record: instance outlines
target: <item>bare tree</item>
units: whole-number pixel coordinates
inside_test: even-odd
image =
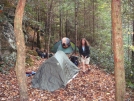
[[[125,77],[124,62],[124,57],[123,42],[122,28],[121,13],[121,0],[112,0],[111,6],[112,8],[112,26],[113,42],[114,58],[114,62],[115,68],[114,66],[115,71],[114,69],[115,73],[115,92],[116,90],[115,96],[115,100],[118,101],[124,101],[125,99],[124,100],[125,96]]]
[[[26,1],[27,0],[19,0],[18,3],[15,14],[14,25],[14,30],[16,39],[17,53],[17,58],[15,70],[16,70],[16,74],[19,86],[20,96],[20,101],[28,101],[27,85],[26,81],[25,68],[25,46],[24,35],[22,29],[22,22],[24,10],[25,5]]]

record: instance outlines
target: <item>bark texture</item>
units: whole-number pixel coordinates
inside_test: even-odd
[[[16,70],[16,74],[18,82],[20,94],[20,101],[28,101],[27,85],[26,81],[25,68],[25,46],[24,35],[22,29],[22,24],[24,9],[26,1],[27,0],[19,0],[18,3],[15,14],[14,25],[14,30],[16,39],[17,53],[17,58],[15,70]]]
[[[125,99],[125,77],[124,62],[124,56],[123,41],[122,29],[121,14],[121,0],[112,0],[112,26],[113,42],[114,57],[115,73],[115,84],[116,82],[115,87],[116,87],[115,90],[116,91],[115,96],[116,101],[124,101]]]

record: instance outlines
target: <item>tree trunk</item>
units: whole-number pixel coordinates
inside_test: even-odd
[[[17,53],[16,68],[15,66],[16,74],[17,78],[19,87],[20,97],[20,101],[28,101],[27,85],[26,81],[25,68],[25,48],[24,35],[22,29],[22,22],[24,10],[25,5],[26,1],[27,0],[19,0],[18,3],[15,14],[14,25],[14,30],[16,39]]]
[[[93,30],[92,41],[94,40],[95,28],[95,1],[93,0]]]
[[[124,57],[123,42],[122,28],[121,15],[121,0],[112,0],[112,6],[111,4],[112,10],[112,26],[113,40],[114,56],[114,63],[115,67],[114,65],[115,71],[115,92],[116,90],[115,95],[115,100],[118,101],[124,101],[125,99],[124,100],[125,96],[125,87],[126,89],[125,82],[125,77],[124,62]]]
[[[38,30],[40,30],[39,26],[37,26],[37,30],[36,29],[37,33],[37,46],[40,50],[41,48],[40,35],[40,32]],[[35,21],[40,22],[40,18],[39,14],[40,12],[39,5],[37,5],[36,12],[37,16],[37,20]],[[38,0],[38,4],[39,2],[39,0]]]
[[[90,11],[91,9],[89,1],[88,4],[88,9],[89,13],[88,16],[89,14],[88,19],[88,25],[89,33],[93,32],[92,31],[91,28],[92,30],[91,26],[91,22],[90,17],[91,19]]]
[[[48,34],[48,48],[47,46],[48,54],[48,59],[49,57],[49,52],[50,54],[49,50],[50,52],[50,46],[49,48],[50,44],[51,34],[51,28],[52,16],[52,10],[53,0],[51,0],[51,2],[50,6],[48,10],[48,17],[49,21],[48,19],[49,23]]]
[[[60,18],[60,24],[59,35],[60,41],[62,38],[62,13],[61,15],[62,11],[61,13],[61,8],[59,8]],[[61,0],[59,0],[59,6],[61,6]]]
[[[85,30],[85,18],[86,20],[85,15],[86,15],[85,8],[86,10],[85,5],[85,0],[84,1],[84,30]],[[85,31],[84,31],[83,36],[84,38],[86,33],[85,32]]]
[[[132,40],[132,44],[134,47],[134,19],[133,21],[133,29]],[[134,51],[132,51],[132,69],[134,66]]]
[[[75,0],[75,52],[76,54],[77,42],[77,11],[78,13],[77,2],[79,1]]]
[[[48,53],[48,45],[47,47],[48,43],[48,39],[49,35],[48,37],[49,31],[48,33],[49,23],[48,25],[49,21],[49,18],[48,20],[49,16],[48,14],[49,2],[48,4],[49,0],[47,0],[46,7],[47,11],[46,12],[46,26],[45,33],[46,31],[45,42],[47,43],[45,43],[47,51]]]
[[[128,62],[130,58],[130,51],[129,47],[128,48]],[[128,45],[129,46],[130,45],[129,41],[130,43],[129,37],[129,33],[127,33],[128,44],[127,42]],[[128,31],[129,32],[130,32],[129,27],[130,27],[129,24],[130,24],[129,21],[129,16],[128,18],[128,27],[127,25],[128,29],[127,27]],[[128,5],[129,7],[129,2]],[[128,11],[128,13],[129,13],[129,12]]]
[[[34,43],[35,35],[35,31],[34,29],[34,34],[32,42],[32,49],[33,51]]]
[[[66,11],[66,37],[68,37],[68,22],[67,18],[68,14],[68,11]]]
[[[37,30],[37,46],[40,50],[41,49],[41,45],[40,38],[40,34]]]

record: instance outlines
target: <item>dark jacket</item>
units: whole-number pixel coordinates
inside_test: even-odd
[[[85,58],[85,56],[88,58],[90,54],[89,46],[85,46],[85,50],[84,52],[81,45],[79,48],[79,52],[81,56],[82,54]]]

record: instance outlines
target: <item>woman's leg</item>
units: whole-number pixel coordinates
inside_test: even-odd
[[[87,68],[90,68],[89,61],[90,63],[90,57],[88,57],[87,59],[86,57],[85,63],[87,64],[85,64]]]
[[[82,62],[83,72],[87,71],[86,70],[85,63],[84,61]]]
[[[82,69],[84,73],[86,71],[85,64],[85,59],[81,57]]]

